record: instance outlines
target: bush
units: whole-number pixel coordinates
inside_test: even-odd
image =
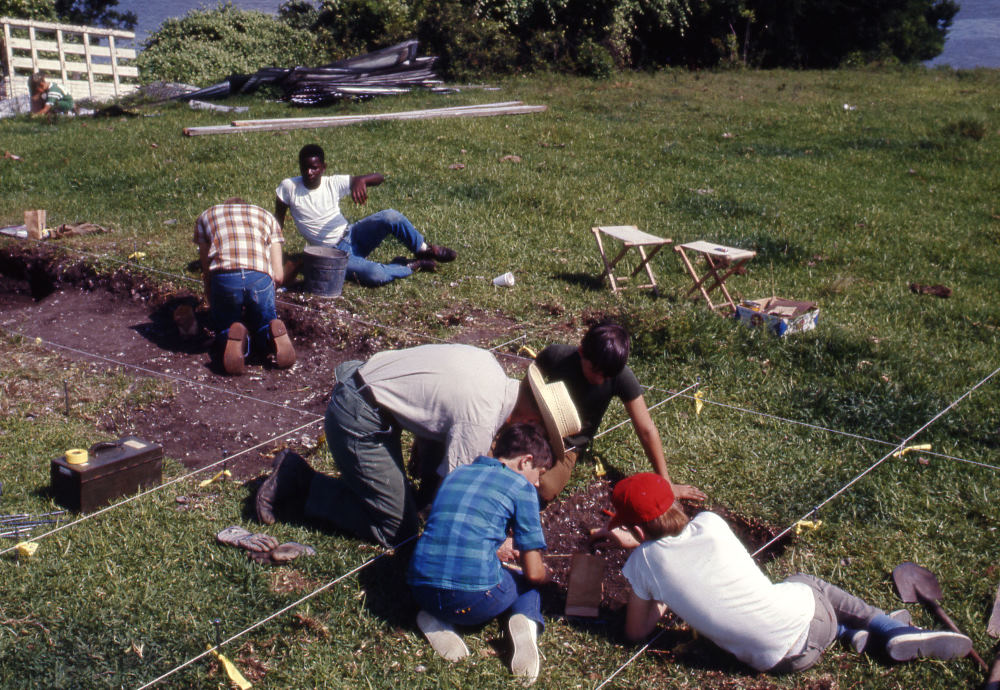
[[[203,85],[221,82],[233,73],[252,73],[266,66],[288,67],[300,64],[313,64],[322,59],[311,36],[263,12],[238,10],[229,3],[213,9],[192,11],[180,19],[169,19],[148,39],[136,60],[143,81],[179,81]]]
[[[393,45],[413,37],[417,25],[411,17],[410,9],[405,0],[324,0],[316,16],[311,30],[315,33],[317,42],[333,60],[350,57]]]
[[[479,18],[459,0],[423,0],[414,8],[417,18],[417,34],[425,52],[439,56],[438,69],[442,75],[455,79],[474,79],[488,75],[514,72],[518,65],[517,42],[501,22],[487,18]]]
[[[615,71],[614,61],[607,49],[590,39],[585,39],[578,48],[575,64],[577,74],[598,78],[609,78]]]

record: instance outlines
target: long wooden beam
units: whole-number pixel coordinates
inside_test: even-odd
[[[264,124],[293,123],[317,121],[340,121],[355,120],[359,118],[376,119],[390,119],[420,113],[436,113],[453,111],[492,108],[498,108],[523,105],[521,101],[502,102],[472,105],[466,105],[441,108],[406,111],[395,113],[386,113],[363,115],[319,116],[288,118],[277,118],[262,120],[234,120],[231,124],[236,127],[256,126]]]
[[[342,126],[377,120],[396,120],[427,119],[453,117],[479,117],[533,113],[548,110],[546,105],[518,105],[489,108],[469,108],[454,110],[409,111],[374,115],[350,116],[342,116],[346,119],[320,118],[308,118],[304,121],[291,122],[286,119],[272,123],[263,120],[261,124],[238,126],[229,125],[194,127],[185,127],[183,133],[188,136],[193,136],[241,132],[276,131]]]

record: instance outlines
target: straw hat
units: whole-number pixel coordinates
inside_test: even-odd
[[[567,389],[563,382],[546,383],[536,363],[532,362],[528,367],[527,376],[532,393],[542,416],[553,452],[553,457],[557,461],[563,458],[565,454],[564,438],[579,433],[582,427],[578,414]]]

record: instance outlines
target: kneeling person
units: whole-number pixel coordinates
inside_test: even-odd
[[[451,625],[479,625],[509,613],[507,625],[513,648],[512,673],[534,682],[539,669],[536,635],[544,628],[539,593],[531,587],[549,580],[540,552],[546,546],[541,527],[537,491],[540,476],[553,464],[550,444],[537,426],[522,423],[506,426],[498,436],[494,448],[497,459],[480,455],[473,463],[455,469],[443,481],[433,503],[425,529],[416,546],[406,579],[420,608],[417,623],[437,652],[453,662],[469,654],[467,649]],[[507,535],[508,528],[512,528],[514,544],[519,550],[523,576],[504,568],[495,552]]]
[[[204,211],[197,220],[193,240],[198,246],[204,286],[224,370],[231,375],[242,375],[251,347],[251,336],[268,345],[275,355],[275,364],[280,368],[292,367],[297,357],[283,322],[275,314],[275,285],[283,280],[282,255],[283,234],[273,216],[262,208],[252,205],[237,197],[233,197]]]
[[[689,520],[675,501],[669,482],[656,474],[641,473],[620,481],[613,490],[614,518],[594,536],[607,536],[633,551],[622,570],[632,588],[627,607],[625,633],[634,642],[649,635],[669,607],[692,628],[758,671],[777,673],[804,671],[817,663],[825,650],[840,636],[859,649],[880,649],[894,661],[907,661],[919,657],[945,659],[963,657],[971,650],[971,640],[962,634],[944,631],[927,631],[909,625],[837,587],[811,575],[796,574],[779,583],[771,583],[723,519],[707,510]]]

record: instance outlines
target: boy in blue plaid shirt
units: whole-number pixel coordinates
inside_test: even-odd
[[[509,612],[507,625],[513,649],[511,672],[533,683],[540,669],[536,635],[544,628],[539,592],[532,587],[549,581],[540,551],[546,546],[541,527],[537,489],[540,477],[553,463],[553,453],[543,431],[531,424],[511,424],[500,430],[494,449],[498,459],[480,456],[473,463],[456,468],[444,480],[436,496],[425,529],[414,551],[407,578],[419,607],[418,625],[438,654],[453,662],[470,654],[452,625],[480,625]],[[519,549],[523,575],[504,568],[495,553],[511,529],[515,547]]]

